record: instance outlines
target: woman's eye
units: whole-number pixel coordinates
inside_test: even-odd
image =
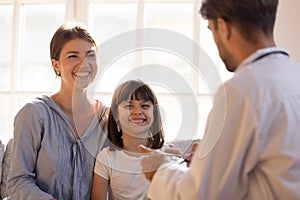
[[[86,56],[90,58],[95,58],[96,56],[96,54],[94,53],[90,53]]]
[[[77,58],[77,55],[69,55],[68,58]]]

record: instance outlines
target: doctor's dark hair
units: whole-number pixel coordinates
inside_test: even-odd
[[[112,142],[111,149],[115,149],[115,147],[119,149],[123,148],[122,134],[122,130],[118,131],[118,122],[116,121],[118,113],[118,105],[124,101],[131,100],[137,100],[150,101],[153,105],[153,120],[152,124],[150,128],[150,132],[152,133],[152,137],[148,137],[148,140],[146,146],[155,149],[161,148],[164,143],[164,136],[161,117],[157,99],[157,97],[149,86],[143,82],[139,80],[130,80],[125,82],[118,86],[113,95],[109,114],[108,121],[108,139]]]
[[[238,29],[240,33],[245,39],[250,40],[255,38],[251,37],[252,33],[260,29],[265,34],[269,36],[273,36],[273,32],[278,4],[278,0],[203,0],[202,5],[200,9],[200,13],[204,19],[213,19],[222,18],[227,22],[235,25]]]

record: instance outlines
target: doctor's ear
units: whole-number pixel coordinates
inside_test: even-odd
[[[216,22],[216,26],[219,30],[219,33],[227,39],[230,39],[231,35],[232,24],[224,19],[225,18],[217,18]]]

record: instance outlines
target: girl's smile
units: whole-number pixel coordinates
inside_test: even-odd
[[[153,121],[153,106],[151,102],[146,102],[142,100],[132,100],[128,101],[124,101],[119,105],[118,110],[118,117],[123,133],[138,137],[143,137],[143,138],[147,136],[151,125]]]

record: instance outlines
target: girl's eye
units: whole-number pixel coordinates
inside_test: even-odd
[[[145,108],[150,108],[152,106],[149,104],[143,104],[142,107]]]
[[[132,106],[133,105],[127,104],[123,106],[126,108],[131,108]]]

